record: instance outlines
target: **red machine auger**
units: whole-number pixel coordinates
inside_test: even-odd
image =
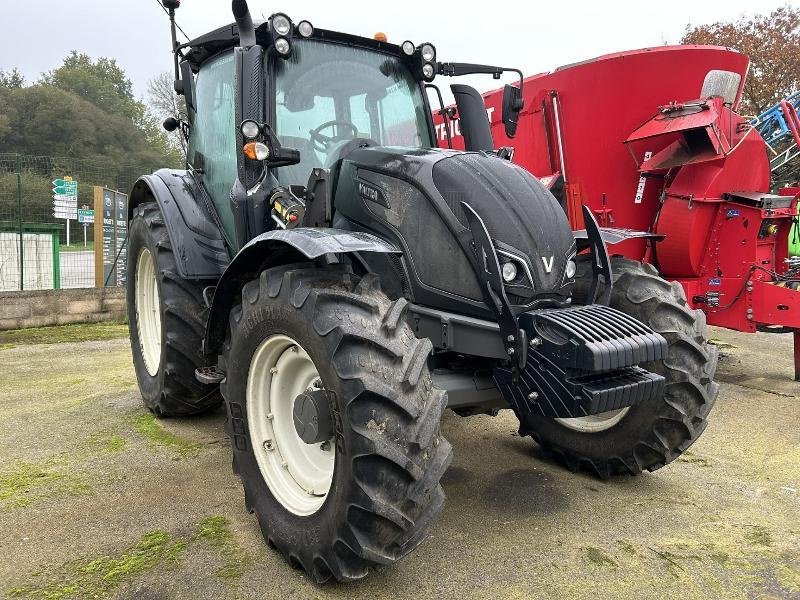
[[[611,253],[654,264],[664,277],[681,283],[691,306],[704,311],[710,324],[747,332],[764,331],[795,332],[795,380],[800,378],[800,262],[788,253],[790,229],[796,218],[800,188],[781,188],[778,195],[771,193],[770,163],[765,142],[748,118],[737,113],[749,64],[747,56],[727,48],[703,46],[673,46],[618,53],[567,66],[524,80],[524,106],[514,141],[508,138],[501,120],[503,89],[484,95],[496,147],[515,146],[514,161],[542,179],[560,199],[574,229],[582,228],[581,204],[591,208],[602,226],[655,232],[660,238],[626,240],[610,248]],[[463,146],[456,122],[437,120],[440,144],[446,144],[445,127],[450,127],[454,147]]]

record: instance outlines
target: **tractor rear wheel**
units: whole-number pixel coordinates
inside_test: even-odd
[[[388,301],[372,274],[360,279],[343,267],[316,268],[308,263],[271,268],[243,286],[240,303],[230,312],[229,333],[221,364],[227,375],[221,386],[228,410],[227,432],[231,439],[234,469],[243,483],[246,509],[255,513],[267,543],[316,582],[351,580],[365,576],[370,567],[393,563],[421,543],[443,506],[445,496],[440,481],[453,455],[449,444],[439,433],[440,420],[446,405],[446,393],[433,387],[426,361],[433,347],[428,339],[417,339],[404,319],[406,300]]]
[[[218,385],[203,385],[195,379],[195,369],[206,365],[201,349],[205,326],[204,317],[206,310],[202,297],[203,283],[182,279],[177,271],[176,261],[158,205],[152,201],[136,206],[129,228],[128,242],[128,263],[127,308],[134,367],[145,406],[159,417],[183,416],[203,413],[218,406],[222,401]]]
[[[717,398],[718,384],[713,381],[717,360],[717,348],[707,343],[705,315],[688,307],[683,289],[678,283],[664,281],[652,265],[615,256],[612,260],[613,287],[610,306],[634,317],[665,337],[668,343],[668,355],[663,361],[643,364],[643,368],[662,375],[666,378],[665,395],[632,407],[581,418],[555,419],[533,415],[521,423],[520,432],[533,437],[542,448],[558,457],[573,471],[582,469],[602,477],[620,474],[638,474],[644,470],[653,471],[669,463],[691,446],[705,429],[707,416]],[[574,299],[576,303],[585,303],[591,277],[590,256],[579,256]]]

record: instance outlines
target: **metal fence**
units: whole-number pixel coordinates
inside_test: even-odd
[[[111,227],[111,244],[108,235],[108,218],[104,229],[102,203],[108,204],[109,190],[118,190],[127,195],[138,177],[153,170],[153,165],[119,166],[63,157],[38,157],[15,154],[0,154],[0,291],[91,287],[124,282],[122,277],[109,277],[109,268],[96,270],[95,259],[107,261],[110,255],[116,258],[122,236]],[[115,206],[126,197],[112,194]],[[101,246],[96,253],[95,242]]]

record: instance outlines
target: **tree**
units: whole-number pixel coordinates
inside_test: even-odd
[[[681,44],[711,44],[731,47],[748,55],[751,61],[750,69],[743,92],[742,112],[755,115],[763,112],[789,94],[800,89],[800,9],[787,6],[778,8],[768,15],[760,14],[748,19],[744,17],[732,22],[720,22],[695,27],[687,26]]]
[[[0,70],[0,87],[13,88],[20,88],[25,86],[25,79],[21,72],[16,67],[11,70],[6,72],[7,71]]]
[[[185,100],[183,96],[179,96],[174,89],[174,75],[170,72],[165,72],[148,81],[148,103],[151,110],[157,118],[163,119],[171,116],[184,121],[188,119]],[[179,129],[168,135],[174,147],[179,150],[185,159],[186,152],[185,139]]]
[[[44,75],[37,85],[26,85],[18,71],[0,72],[0,152],[16,153],[34,156],[63,156],[105,165],[110,173],[124,165],[139,165],[148,169],[158,166],[178,166],[182,163],[180,150],[174,147],[150,110],[133,96],[131,82],[113,59],[100,58],[95,61],[85,55],[72,52],[58,68]]]
[[[73,50],[64,60],[61,66],[43,75],[39,83],[61,89],[86,100],[107,113],[125,116],[134,120],[140,118],[144,108],[134,97],[131,82],[115,60],[102,57],[94,61],[87,55]]]
[[[9,128],[0,140],[0,152],[12,152],[37,156],[64,156],[79,159],[101,159],[114,163],[118,161],[135,162],[139,160],[157,161],[157,153],[145,146],[142,134],[137,132],[132,122],[124,117],[106,113],[89,102],[63,90],[47,86],[37,85],[23,88],[4,91],[0,97],[0,104],[9,120]]]

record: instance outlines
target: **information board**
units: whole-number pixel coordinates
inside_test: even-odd
[[[116,286],[124,286],[126,282],[126,268],[127,208],[128,198],[127,194],[101,187],[94,187],[95,261],[95,287]]]

